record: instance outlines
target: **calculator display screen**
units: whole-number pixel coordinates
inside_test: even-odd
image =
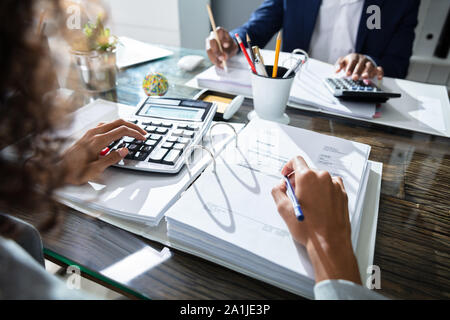
[[[197,121],[201,121],[203,114],[206,111],[203,109],[183,107],[177,106],[177,107],[158,105],[149,104],[142,108],[139,115],[153,117],[170,119],[183,120]]]

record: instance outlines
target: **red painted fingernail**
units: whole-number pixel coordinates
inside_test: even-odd
[[[111,150],[107,147],[105,148],[100,152],[100,156],[104,156]]]

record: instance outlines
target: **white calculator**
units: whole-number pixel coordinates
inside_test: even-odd
[[[147,133],[145,142],[129,137],[125,137],[112,143],[108,148],[114,150],[127,146],[129,153],[125,158],[115,166],[128,169],[162,173],[174,174],[179,172],[184,164],[183,152],[191,145],[200,144],[202,138],[209,129],[217,109],[217,104],[198,100],[148,97],[138,104],[137,111],[132,119],[127,120],[142,127]]]

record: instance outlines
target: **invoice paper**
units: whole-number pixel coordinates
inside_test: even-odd
[[[294,274],[312,280],[314,276],[310,262],[303,247],[299,245],[292,239],[284,222],[278,213],[270,191],[281,180],[280,169],[293,156],[301,155],[312,168],[329,171],[332,175],[342,177],[349,197],[349,211],[354,212],[364,197],[361,193],[362,185],[367,182],[367,161],[370,150],[369,146],[300,129],[258,119],[253,121],[240,133],[237,148],[231,144],[218,156],[216,170],[211,165],[173,206],[166,213],[169,237],[177,240],[231,262],[282,282],[288,283]]]

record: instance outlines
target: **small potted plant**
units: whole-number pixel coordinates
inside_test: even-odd
[[[101,16],[98,16],[95,23],[86,23],[82,31],[72,43],[72,54],[79,72],[84,89],[94,92],[102,92],[111,90],[117,85],[116,48],[118,41],[117,37],[111,35],[109,29],[104,27]]]

